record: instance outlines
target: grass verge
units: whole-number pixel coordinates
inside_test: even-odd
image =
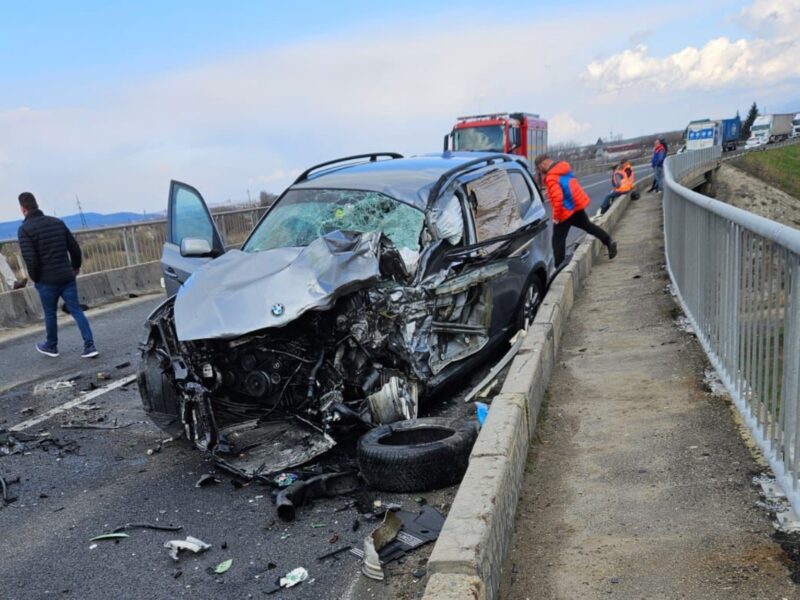
[[[751,151],[731,161],[734,166],[799,199],[800,199],[800,144],[796,144],[762,151]]]

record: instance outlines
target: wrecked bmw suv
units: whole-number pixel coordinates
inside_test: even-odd
[[[375,153],[332,161],[307,169],[272,205],[239,249],[227,250],[201,195],[191,186],[172,181],[162,265],[170,297],[148,317],[139,370],[139,386],[145,410],[160,427],[173,435],[184,434],[195,446],[211,454],[220,466],[246,478],[265,476],[305,462],[333,447],[342,435],[416,417],[420,400],[472,371],[490,350],[531,321],[554,270],[549,222],[542,198],[522,158],[500,154],[452,153],[406,158],[394,153]]]

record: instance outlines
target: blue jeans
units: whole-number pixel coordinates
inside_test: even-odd
[[[654,168],[654,185],[655,189],[660,190],[662,189],[663,181],[663,165],[659,165]]]
[[[605,214],[610,207],[613,200],[623,195],[628,192],[618,192],[613,190],[607,194],[604,199],[601,206],[601,214]]]
[[[82,336],[85,345],[93,344],[93,336],[89,323],[80,306],[78,297],[76,281],[72,281],[59,284],[36,283],[35,287],[39,294],[44,313],[47,341],[48,346],[56,349],[58,340],[57,329],[57,311],[59,298],[63,299],[67,309],[77,324]]]

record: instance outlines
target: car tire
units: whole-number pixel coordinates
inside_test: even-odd
[[[478,434],[477,422],[463,419],[439,418],[419,418],[380,426],[370,431],[359,439],[357,452],[359,467],[364,478],[372,488],[387,492],[421,492],[442,488],[459,482],[463,477],[468,465],[470,452]]]
[[[173,437],[180,436],[183,431],[183,427],[180,420],[180,405],[178,395],[172,383],[165,373],[158,356],[153,349],[144,349],[141,356],[137,376],[137,383],[144,410],[158,427]]]
[[[533,274],[523,293],[518,310],[517,319],[517,329],[526,329],[532,323],[538,309],[545,295],[545,287],[539,275]]]

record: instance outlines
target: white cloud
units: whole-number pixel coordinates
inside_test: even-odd
[[[739,21],[761,37],[733,41],[726,37],[713,38],[700,48],[689,46],[677,52],[661,58],[650,55],[646,46],[641,44],[604,59],[591,62],[586,68],[585,79],[607,92],[614,92],[634,87],[656,90],[707,90],[725,88],[752,88],[756,86],[774,85],[800,76],[800,0],[757,0],[740,11]]]
[[[777,42],[795,39],[800,28],[800,0],[754,0],[750,5],[746,6],[740,11],[739,20],[740,24],[754,32],[765,37],[773,37]]]
[[[579,122],[568,111],[560,111],[549,119],[548,125],[549,133],[549,140],[552,142],[557,142],[572,141],[578,136],[591,128],[591,124]]]

